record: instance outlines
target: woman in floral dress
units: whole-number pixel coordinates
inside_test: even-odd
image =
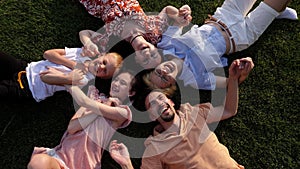
[[[132,46],[136,52],[136,61],[145,68],[153,67],[152,65],[148,65],[148,63],[152,63],[148,60],[155,60],[160,63],[161,61],[161,57],[159,57],[155,47],[157,43],[161,40],[162,33],[166,30],[170,22],[174,19],[176,20],[184,18],[188,23],[191,19],[191,13],[190,8],[181,8],[179,11],[177,8],[170,6],[165,7],[158,15],[146,15],[137,0],[79,0],[85,7],[89,14],[102,19],[105,23],[104,27],[105,33],[96,32],[89,30],[80,31],[80,37],[84,47],[86,55],[94,55],[106,52],[108,51],[107,46],[109,39],[111,35],[117,36],[131,43]]]

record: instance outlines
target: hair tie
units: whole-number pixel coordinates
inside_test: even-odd
[[[137,35],[131,39],[130,44],[132,44],[132,43],[137,37],[142,36],[144,35],[141,34],[139,34]]]

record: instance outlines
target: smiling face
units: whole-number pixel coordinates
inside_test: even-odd
[[[157,65],[161,63],[162,58],[158,51],[156,47],[150,43],[146,41],[141,41],[143,42],[137,43],[135,50],[136,51],[135,54],[136,54],[135,59],[138,64],[144,68],[147,69],[156,67]]]
[[[176,112],[173,106],[174,106],[174,103],[169,99],[168,99],[166,95],[158,91],[153,91],[146,97],[145,104],[146,108],[149,113],[150,119],[154,121],[155,120],[159,118],[166,122],[169,122],[173,120]]]
[[[88,67],[89,71],[94,75],[98,77],[100,77],[104,79],[107,79],[112,77],[114,73],[117,68],[118,62],[117,57],[112,54],[107,54],[91,61]]]
[[[121,73],[112,81],[110,91],[110,96],[113,97],[119,98],[122,102],[129,96],[129,92],[131,88],[131,82],[133,78],[133,77],[130,73],[126,72],[122,73]]]
[[[172,61],[167,61],[162,63],[155,68],[153,72],[150,73],[149,80],[156,86],[160,88],[165,88],[170,87],[170,86],[175,84],[176,81],[175,80],[178,73],[178,69],[176,64]]]

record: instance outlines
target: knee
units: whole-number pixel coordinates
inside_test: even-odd
[[[49,166],[51,156],[50,158],[48,155],[44,154],[37,154],[32,156],[30,161],[27,166],[27,169],[41,169],[46,167],[44,166]]]
[[[271,7],[278,12],[280,12],[284,11],[287,6],[291,1],[292,0],[264,0],[264,4],[265,3]]]

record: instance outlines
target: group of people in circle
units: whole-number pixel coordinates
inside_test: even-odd
[[[153,134],[147,138],[140,168],[170,168],[174,169],[209,168],[245,168],[229,156],[228,148],[219,142],[214,132],[209,129],[209,124],[233,117],[237,114],[239,84],[244,82],[255,65],[250,57],[236,59],[228,65],[228,58],[232,53],[244,50],[253,44],[276,18],[297,20],[297,14],[295,10],[287,7],[289,0],[265,0],[259,3],[256,8],[251,10],[257,0],[225,0],[221,6],[217,8],[214,14],[209,16],[203,25],[191,25],[192,19],[192,9],[187,5],[178,8],[171,6],[165,6],[158,15],[146,15],[142,8],[137,0],[80,0],[81,4],[85,7],[88,13],[103,20],[105,24],[101,31],[83,30],[79,34],[83,47],[79,48],[51,49],[44,52],[44,60],[28,63],[1,52],[0,68],[7,72],[1,70],[0,97],[5,99],[30,98],[38,102],[52,96],[56,91],[67,90],[80,107],[70,121],[68,127],[61,140],[60,144],[53,148],[35,147],[28,165],[28,169],[55,168],[101,168],[102,152],[108,147],[111,157],[123,168],[133,168],[127,146],[115,140],[111,141],[112,137],[118,129],[127,127],[132,121],[134,116],[140,112],[147,112],[150,121],[156,121],[157,125],[153,129]],[[214,105],[210,103],[189,103],[189,99],[181,100],[182,92],[184,87],[191,87],[194,91],[203,90],[215,90],[220,87],[226,89],[224,103],[220,105]],[[228,77],[215,75],[213,70],[228,66]],[[122,42],[116,47],[111,47],[109,42],[112,37],[118,37]],[[191,26],[187,32],[182,32],[185,26]],[[88,93],[84,92],[82,88],[88,85]],[[97,85],[89,85],[95,80]],[[121,47],[123,52],[117,50]]]

